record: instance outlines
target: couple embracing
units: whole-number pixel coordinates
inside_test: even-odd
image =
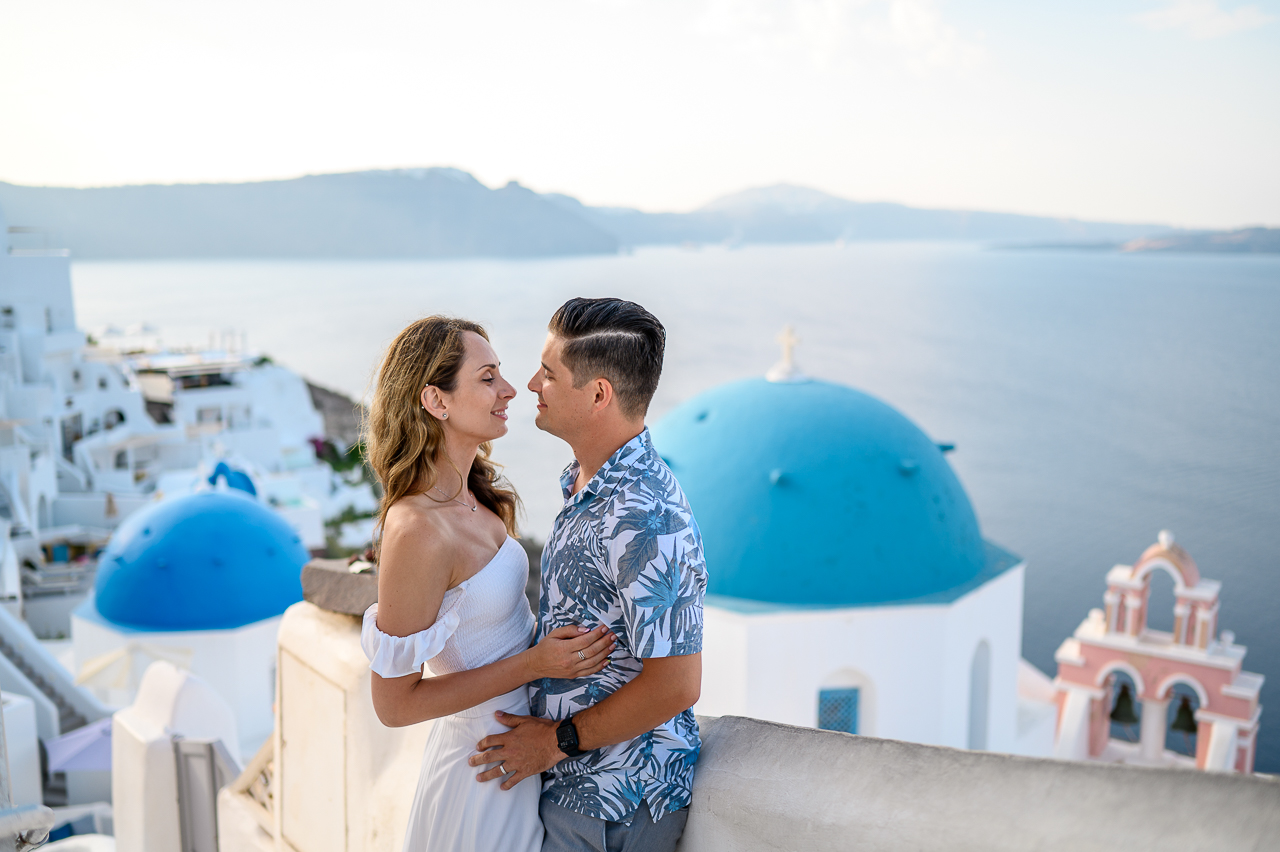
[[[482,326],[466,321],[432,316],[409,325],[391,344],[381,365],[367,433],[368,458],[383,486],[378,600],[365,614],[361,642],[371,662],[373,703],[382,722],[396,727],[433,719],[404,845],[405,852],[559,852],[674,849],[684,827],[700,740],[691,707],[699,697],[705,567],[698,529],[678,483],[653,447],[644,420],[664,363],[665,328],[640,305],[617,299],[572,299],[553,314],[538,370],[527,385],[537,399],[537,426],[569,443],[575,459],[560,477],[565,501],[543,550],[539,612],[535,620],[524,594],[529,565],[524,550],[514,538],[517,497],[490,459],[491,441],[507,433],[507,404],[516,395]]]

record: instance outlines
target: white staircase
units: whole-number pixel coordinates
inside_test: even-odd
[[[0,606],[0,689],[28,696],[35,701],[37,709],[37,725],[42,739],[49,739],[110,715],[112,711],[86,690],[77,686],[72,675],[41,645],[26,624]]]

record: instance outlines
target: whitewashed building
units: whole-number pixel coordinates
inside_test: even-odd
[[[49,742],[132,702],[147,664],[159,659],[197,673],[232,708],[241,740],[229,747],[254,749],[270,734],[275,680],[275,645],[280,613],[302,597],[298,573],[308,554],[326,546],[326,520],[368,513],[377,503],[360,470],[336,470],[326,462],[325,423],[302,376],[246,350],[241,340],[200,351],[165,350],[156,336],[82,332],[77,322],[67,250],[23,247],[28,228],[11,228],[0,210],[0,610],[0,691],[31,700],[39,740]],[[129,576],[136,581],[125,605],[100,604]],[[66,798],[75,805],[77,794],[68,774]],[[97,574],[99,553],[113,562]]]
[[[117,524],[152,500],[208,487],[222,462],[249,477],[253,493],[287,519],[312,551],[325,547],[325,522],[351,507],[358,515],[377,505],[367,484],[346,480],[317,458],[316,442],[324,436],[324,424],[302,376],[249,352],[239,342],[201,351],[165,351],[156,337],[105,332],[92,341],[77,325],[67,250],[7,246],[11,229],[0,213],[0,333],[0,522],[9,524],[8,545],[0,556],[0,605],[28,618],[41,636],[65,631],[66,606],[44,613],[45,602],[24,606],[20,567],[27,565],[56,591],[74,586],[74,564],[55,577],[68,560],[89,559]]]

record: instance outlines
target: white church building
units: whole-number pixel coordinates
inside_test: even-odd
[[[101,556],[93,594],[71,615],[72,641],[78,682],[108,706],[122,707],[134,701],[149,665],[159,659],[196,675],[224,700],[234,717],[238,740],[227,743],[234,756],[255,751],[272,732],[276,677],[276,638],[284,610],[302,599],[300,573],[309,556],[300,536],[281,515],[240,489],[230,488],[183,495],[152,503],[122,522]]]
[[[701,715],[734,715],[922,743],[1040,756],[1051,756],[1057,716],[1052,681],[1021,658],[1024,560],[983,539],[973,507],[941,448],[896,409],[858,390],[805,377],[785,362],[764,378],[723,384],[685,402],[652,428],[654,444],[680,481],[698,521],[708,567]]]

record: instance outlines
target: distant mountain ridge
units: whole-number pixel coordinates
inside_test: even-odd
[[[25,187],[0,183],[0,202],[11,225],[37,225],[53,230],[77,256],[97,258],[230,257],[398,258],[403,257],[525,257],[617,253],[617,238],[514,182],[492,190],[465,172],[449,167],[309,176],[290,180],[234,184],[151,185],[80,189]]]
[[[855,202],[806,187],[785,184],[745,190],[716,200],[693,212],[651,214],[627,208],[591,208],[564,194],[546,196],[617,236],[624,244],[637,245],[687,242],[768,243],[795,243],[878,240],[952,240],[1016,242],[1120,242],[1172,231],[1167,225],[1106,223],[1002,213],[924,209],[889,202]]]
[[[1173,233],[1164,225],[1104,223],[1000,213],[919,209],[900,204],[855,202],[805,187],[782,185],[744,190],[687,213],[650,213],[623,207],[590,207],[565,194],[538,194],[514,182],[493,190],[458,168],[424,168],[306,176],[296,179],[233,184],[146,185],[81,189],[19,186],[0,182],[0,206],[11,224],[48,228],[75,256],[89,258],[265,258],[269,257],[362,258],[534,257],[613,253],[630,246],[695,243],[799,243],[870,240],[964,240],[1013,243],[1121,243]]]
[[[1208,253],[1280,253],[1280,228],[1255,227],[1221,232],[1193,232],[1135,239],[1118,247],[1122,252],[1185,252]]]

